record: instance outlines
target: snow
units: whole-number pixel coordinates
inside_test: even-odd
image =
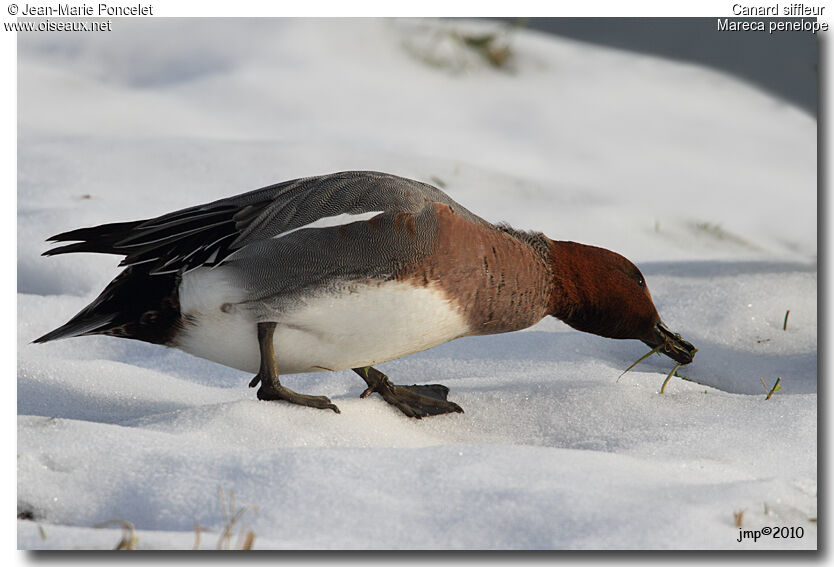
[[[497,70],[454,38],[453,31],[495,29],[484,23],[372,20],[169,20],[116,21],[110,34],[18,34],[18,510],[34,518],[17,521],[19,549],[113,549],[123,535],[115,521],[132,522],[139,549],[191,549],[201,525],[200,548],[214,548],[231,514],[243,510],[230,541],[237,546],[251,529],[256,549],[811,549],[817,548],[817,408],[816,121],[802,111],[723,74],[697,67],[522,31],[512,33],[510,68]],[[665,323],[701,350],[660,395],[658,391],[673,362],[653,356],[617,380],[622,371],[647,350],[641,343],[584,335],[551,318],[525,331],[456,341],[379,366],[398,383],[444,383],[467,413],[416,420],[406,419],[377,396],[359,400],[364,385],[351,371],[284,376],[288,388],[330,396],[342,414],[257,401],[244,373],[162,347],[105,337],[77,338],[36,346],[30,340],[60,325],[95,297],[118,271],[116,258],[85,254],[42,258],[49,235],[83,226],[152,216],[297,177],[348,169],[378,169],[444,186],[452,197],[487,219],[616,250],[639,264]],[[743,530],[780,526],[803,528],[803,538],[739,540],[733,514],[743,510]],[[780,376],[782,389],[766,401],[761,379],[770,388]]]

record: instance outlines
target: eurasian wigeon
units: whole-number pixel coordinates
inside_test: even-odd
[[[327,397],[299,394],[279,384],[279,374],[352,368],[368,385],[361,397],[377,392],[408,416],[417,417],[463,411],[447,398],[448,388],[440,385],[396,386],[372,365],[428,349],[459,337],[509,332],[529,327],[550,314],[578,330],[612,338],[640,340],[682,364],[691,362],[696,349],[662,324],[641,272],[626,258],[609,250],[573,242],[555,241],[538,232],[524,232],[483,220],[431,185],[379,172],[345,172],[290,181],[146,220],[112,223],[53,235],[50,241],[71,242],[43,253],[96,252],[123,256],[124,269],[94,301],[64,325],[35,340],[39,343],[66,337],[101,334],[161,344],[257,375],[250,382],[260,400],[281,400],[312,407],[339,410]]]

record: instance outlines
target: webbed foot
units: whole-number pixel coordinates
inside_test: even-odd
[[[456,412],[463,413],[463,409],[455,403],[447,400],[449,389],[440,384],[402,386],[391,383],[387,376],[371,366],[362,368],[354,368],[353,370],[364,379],[369,387],[359,396],[365,398],[375,392],[380,394],[385,401],[394,406],[407,416],[419,419],[423,417]]]
[[[300,405],[321,409],[330,409],[337,413],[341,413],[338,407],[332,403],[328,397],[324,396],[316,396],[300,394],[291,390],[280,384],[274,385],[269,385],[265,381],[257,391],[257,396],[258,400],[271,401],[281,400]],[[252,381],[257,383],[258,376]]]

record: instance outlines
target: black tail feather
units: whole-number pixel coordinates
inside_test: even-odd
[[[106,329],[113,321],[114,315],[86,316],[87,308],[65,324],[58,328],[32,341],[34,343],[43,343],[54,340],[88,334],[93,334],[102,329]]]
[[[144,222],[140,220],[127,222],[105,224],[93,227],[78,229],[66,232],[50,237],[47,241],[58,242],[65,242],[80,241],[75,243],[48,250],[42,254],[48,256],[76,252],[90,252],[123,255],[127,253],[115,247],[117,243],[127,237],[134,228]]]
[[[231,244],[239,235],[235,218],[237,209],[234,205],[213,203],[179,211],[151,219],[107,224],[64,232],[47,239],[53,242],[74,242],[43,252],[44,257],[79,252],[103,253],[124,256],[119,266],[131,266],[148,263],[152,263],[148,273],[155,274],[186,270],[202,265],[216,265],[232,253]]]

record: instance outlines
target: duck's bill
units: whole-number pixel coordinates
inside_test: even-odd
[[[642,341],[652,348],[660,347],[658,352],[666,355],[682,365],[691,363],[697,350],[692,344],[682,339],[680,335],[672,332],[660,321],[653,327],[653,333],[650,339]]]

